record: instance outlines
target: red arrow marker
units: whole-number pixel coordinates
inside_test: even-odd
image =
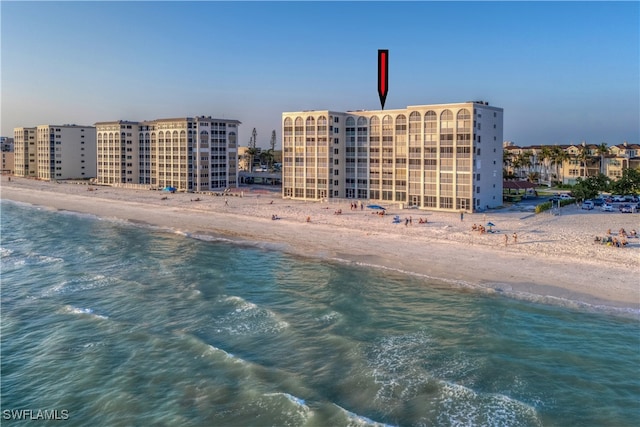
[[[384,107],[388,91],[388,64],[389,50],[378,50],[378,91],[380,99],[382,110]]]

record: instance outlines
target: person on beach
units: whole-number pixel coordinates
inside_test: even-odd
[[[460,221],[463,222],[464,214],[464,212],[460,212]]]
[[[506,233],[504,236],[504,243],[506,247],[508,244],[508,236]]]
[[[225,206],[228,206],[228,200],[225,196]]]
[[[514,243],[515,245],[517,242],[517,234],[515,231],[512,236]]]

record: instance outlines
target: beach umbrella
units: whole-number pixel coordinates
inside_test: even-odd
[[[367,208],[379,210],[386,210],[386,208],[379,205],[367,205]]]
[[[489,222],[486,224],[489,228],[490,231],[492,229],[490,228],[496,225],[491,222]]]

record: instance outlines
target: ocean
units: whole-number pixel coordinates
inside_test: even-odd
[[[534,426],[635,426],[640,418],[640,323],[637,316],[598,311],[575,304],[546,304],[533,298],[515,299],[414,276],[336,261],[297,257],[260,244],[239,244],[213,237],[187,235],[143,225],[1,201],[1,425],[41,425],[100,426]]]

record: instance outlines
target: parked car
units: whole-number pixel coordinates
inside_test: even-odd
[[[625,202],[631,202],[633,203],[638,202],[638,197],[635,195],[626,195],[624,196]]]
[[[601,206],[605,203],[604,199],[601,198],[597,198],[593,200],[594,206]]]
[[[585,200],[582,204],[581,209],[591,210],[594,209],[594,202],[590,200]]]
[[[602,205],[601,210],[604,212],[613,212],[613,206],[610,204],[606,203]]]
[[[573,197],[571,195],[564,193],[559,196],[561,200],[566,200],[573,199]]]
[[[625,202],[625,197],[620,195],[613,195],[612,197],[612,201],[615,202]]]
[[[620,206],[619,209],[621,213],[632,213],[633,211],[633,209],[631,205],[627,204]]]

